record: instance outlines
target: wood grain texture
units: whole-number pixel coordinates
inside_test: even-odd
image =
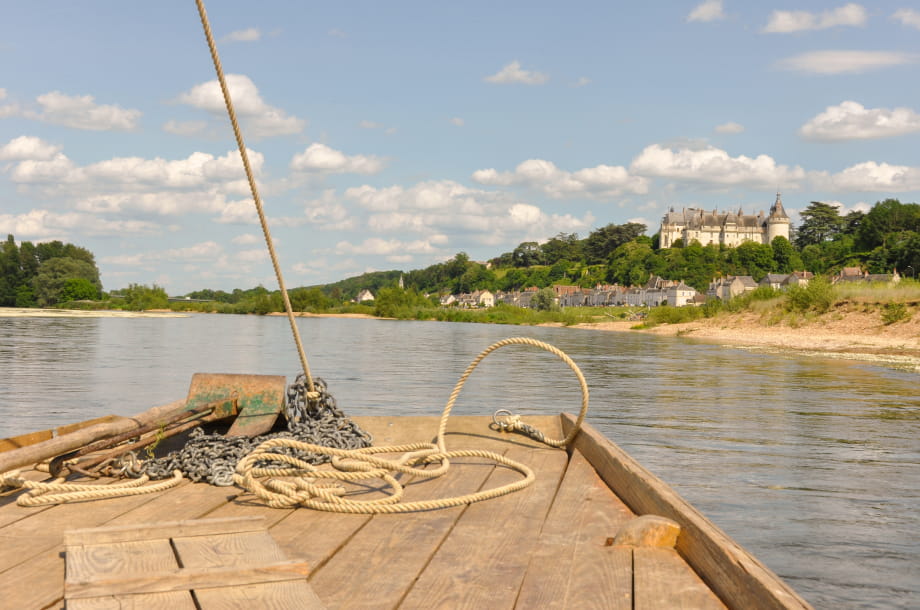
[[[236,586],[251,584],[305,579],[309,571],[307,565],[301,562],[285,561],[267,565],[195,569],[188,568],[131,574],[122,574],[115,577],[104,576],[88,580],[72,580],[68,578],[65,582],[65,598],[70,599],[115,595],[172,591],[179,591],[202,588]]]
[[[528,463],[538,475],[534,484],[520,491],[491,500],[470,505],[462,515],[448,537],[437,551],[401,604],[401,608],[513,608],[530,556],[537,543],[542,526],[564,472],[568,457],[562,450],[536,450],[514,446],[506,454],[509,458]],[[495,469],[485,487],[496,487],[521,476],[517,473],[504,467]]]
[[[574,441],[575,448],[582,452],[615,493],[637,514],[656,514],[672,519],[682,527],[677,543],[677,550],[691,566],[728,606],[753,609],[810,608],[809,604],[790,587],[707,519],[673,490],[591,426],[586,423]],[[565,413],[563,420],[564,427],[569,430],[574,423],[574,416]]]
[[[214,534],[231,534],[245,532],[265,531],[265,519],[260,516],[208,519],[196,519],[181,521],[168,521],[153,523],[135,523],[127,525],[114,525],[104,528],[95,528],[71,530],[65,532],[64,545],[98,544],[128,541],[157,540],[168,538],[203,536]]]
[[[608,540],[616,534],[619,528],[633,517],[633,513],[614,495],[583,456],[575,450],[572,455],[561,484],[530,560],[517,603],[518,608],[591,608],[630,609],[632,605],[632,554],[630,550],[607,545]]]
[[[722,602],[687,564],[674,549],[644,547],[633,549],[633,562],[635,589],[635,610],[657,610],[663,608],[678,610],[724,610],[725,606]]]

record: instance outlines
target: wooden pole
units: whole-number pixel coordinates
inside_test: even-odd
[[[168,420],[185,409],[186,400],[182,399],[165,405],[152,408],[136,415],[92,426],[31,445],[0,453],[0,474],[35,464],[82,447],[96,441],[135,430],[152,423]]]

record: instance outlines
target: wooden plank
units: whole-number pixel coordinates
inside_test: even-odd
[[[227,534],[265,530],[265,518],[257,516],[203,519],[125,525],[114,525],[102,528],[90,528],[65,531],[64,545],[100,544],[129,541],[155,540],[159,539]]]
[[[202,607],[208,610],[220,610],[259,609],[286,608],[301,610],[322,610],[326,607],[306,581],[287,581],[283,582],[267,583],[209,589],[197,589],[195,593]]]
[[[265,529],[259,531],[243,532],[232,534],[174,538],[173,543],[181,561],[186,568],[203,569],[218,567],[271,564],[284,561],[286,556]],[[301,581],[291,581],[247,584],[233,582],[233,587],[207,588],[196,588],[195,592],[199,602],[204,608],[277,607],[318,608],[324,607],[305,578]]]
[[[35,444],[53,438],[53,430],[44,430],[42,431],[28,433],[8,438],[0,439],[0,453]]]
[[[725,610],[725,605],[686,563],[674,549],[638,547],[633,550],[635,593],[635,610],[656,610],[662,608],[696,610]]]
[[[669,518],[680,524],[682,530],[677,542],[677,550],[721,599],[730,607],[758,609],[810,608],[809,604],[789,586],[707,519],[673,490],[590,425],[585,424],[573,444],[592,464],[611,489],[638,515],[655,514]],[[574,425],[575,417],[564,413],[563,424],[567,431]]]
[[[367,608],[396,607],[447,535],[467,506],[459,506],[444,509],[407,514],[377,515],[340,549],[311,578],[311,584],[318,595],[331,608]],[[447,475],[407,488],[406,501],[413,501],[422,497],[428,499],[451,496],[478,490],[494,469],[494,465],[482,459],[465,458],[454,461]]]
[[[119,420],[125,419],[124,416],[112,415],[106,415],[100,417],[75,423],[60,426],[55,429],[55,436],[60,436],[74,432],[94,425],[115,422]]]
[[[57,544],[7,570],[0,573],[0,589],[5,592],[4,600],[13,608],[42,608],[63,599],[64,565],[64,551],[62,534],[57,540]],[[146,497],[148,501],[109,520],[107,524],[132,523],[147,523],[167,515],[180,519],[194,518],[203,516],[232,499],[238,491],[232,488],[221,488],[203,484],[183,484],[160,494]],[[108,500],[102,503],[80,504],[84,513],[89,505],[95,511],[114,500]],[[22,582],[41,582],[42,587],[21,587]],[[89,525],[85,519],[74,518],[71,524]],[[0,548],[0,558],[5,557],[5,552]],[[21,511],[33,510],[13,506]],[[48,511],[59,507],[43,507]],[[4,531],[0,530],[0,540]]]
[[[134,595],[117,595],[80,599],[67,600],[66,610],[194,610],[198,608],[190,592],[184,591],[153,593]]]
[[[173,591],[213,587],[224,587],[231,583],[239,585],[305,579],[309,572],[308,565],[298,561],[284,561],[266,565],[196,569],[188,568],[161,571],[152,573],[124,574],[114,578],[105,577],[88,580],[72,580],[68,577],[65,583],[65,598],[72,599],[112,595]]]
[[[66,578],[68,582],[92,581],[98,574],[104,574],[108,577],[156,572],[166,568],[179,569],[168,538],[156,540],[95,544],[66,545]]]
[[[268,531],[263,528],[259,531],[250,531],[235,533],[188,537],[173,537],[173,544],[183,566],[187,568],[202,569],[213,567],[222,567],[270,564],[287,560],[285,554],[275,543]]]
[[[633,517],[633,513],[610,490],[579,451],[574,451],[571,457],[563,479],[529,564],[516,606],[520,608],[632,608],[632,554],[630,549],[611,546],[609,542],[621,526]]]
[[[535,450],[516,446],[509,449],[507,457],[527,464],[536,472],[536,480],[531,486],[511,494],[469,506],[419,577],[401,604],[402,608],[513,608],[530,556],[537,543],[540,531],[564,472],[567,456],[562,450]],[[507,468],[496,468],[485,485],[491,488],[519,478],[520,474]]]
[[[64,530],[79,526],[96,526],[104,524],[119,515],[153,500],[155,495],[139,495],[108,499],[98,502],[57,505],[19,520],[0,529],[0,573],[47,550],[58,548],[62,545]]]

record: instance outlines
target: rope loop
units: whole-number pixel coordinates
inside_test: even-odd
[[[553,447],[564,447],[575,437],[586,415],[589,397],[587,385],[577,365],[562,351],[544,342],[530,338],[516,337],[494,343],[476,357],[460,377],[442,413],[435,442],[350,449],[338,449],[282,438],[265,441],[238,462],[234,476],[235,483],[264,501],[269,507],[288,508],[299,506],[326,511],[357,514],[400,513],[458,506],[501,496],[525,488],[534,481],[534,473],[529,467],[493,452],[481,450],[446,450],[445,435],[449,416],[459,394],[470,375],[484,358],[499,348],[511,345],[522,345],[540,348],[557,356],[572,369],[580,383],[582,395],[582,407],[573,430],[563,439],[546,438],[543,432],[523,422],[519,416],[506,409],[497,410],[492,417],[493,425],[503,432],[519,432]],[[463,457],[484,458],[518,471],[522,478],[504,486],[450,498],[403,502],[404,486],[394,475],[400,474],[415,478],[433,478],[445,474],[449,468],[451,459]],[[354,483],[371,480],[382,481],[387,495],[382,498],[359,500],[351,499],[339,483]],[[285,448],[331,456],[333,470],[320,470],[279,450]],[[402,454],[396,458],[384,458],[383,454]]]

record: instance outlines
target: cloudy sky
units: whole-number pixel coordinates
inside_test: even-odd
[[[920,201],[920,5],[909,0],[850,3],[799,0],[757,3],[734,0],[621,2],[253,2],[211,0],[210,17],[288,286],[326,283],[371,270],[422,268],[464,251],[478,261],[560,232],[586,234],[609,223],[645,222],[653,234],[668,207],[767,210],[779,189],[792,216],[813,200],[837,202],[843,211],[866,208],[882,198]],[[0,232],[35,242],[60,239],[94,251],[106,290],[154,282],[176,295],[200,288],[277,288],[193,1],[125,2],[7,2],[0,27]]]

